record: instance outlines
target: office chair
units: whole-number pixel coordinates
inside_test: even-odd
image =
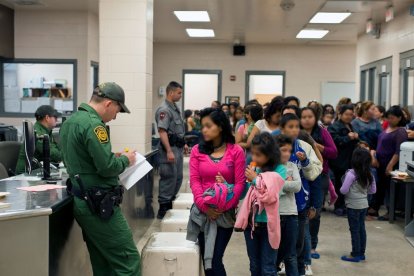
[[[0,180],[3,179],[8,178],[9,176],[7,171],[5,167],[1,162],[0,164]]]
[[[9,174],[9,176],[11,176],[15,175],[15,170],[17,163],[19,155],[20,148],[22,144],[21,142],[13,141],[1,141],[0,144],[0,163],[2,163],[6,170]]]

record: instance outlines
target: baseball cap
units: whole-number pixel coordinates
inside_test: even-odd
[[[47,115],[53,117],[61,117],[62,114],[60,113],[55,109],[52,106],[48,105],[43,105],[39,107],[38,108],[35,113],[35,117],[38,119],[44,118]]]
[[[130,113],[129,109],[126,107],[125,102],[125,96],[124,91],[119,85],[114,82],[106,82],[99,85],[94,89],[93,94],[98,96],[101,97],[107,98],[115,101],[118,102],[121,107],[121,113]]]

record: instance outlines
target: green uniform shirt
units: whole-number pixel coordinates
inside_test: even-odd
[[[41,136],[45,134],[49,135],[50,143],[50,161],[54,163],[61,163],[62,159],[61,151],[58,144],[56,143],[52,134],[52,130],[49,129],[44,126],[38,121],[34,125],[34,129],[36,136]],[[20,174],[25,172],[25,159],[26,159],[25,155],[24,142],[20,149],[18,161],[16,167],[16,174]],[[36,139],[34,156],[39,162],[43,160],[43,139]]]
[[[109,136],[107,128],[102,119],[92,107],[82,102],[77,111],[67,120],[63,124],[60,131],[60,136],[63,159],[69,175],[74,186],[79,188],[73,175],[79,174],[85,189],[88,189],[94,186],[105,189],[106,188],[110,189],[118,185],[118,177],[125,169],[129,165],[129,161],[126,156],[116,157],[112,150]]]

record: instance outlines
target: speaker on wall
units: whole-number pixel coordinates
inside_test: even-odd
[[[245,56],[245,46],[243,45],[234,45],[233,48],[233,55],[236,56]]]

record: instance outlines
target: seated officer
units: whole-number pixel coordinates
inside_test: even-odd
[[[58,144],[54,140],[52,133],[53,128],[55,128],[57,124],[57,118],[61,116],[61,113],[57,112],[52,106],[46,105],[42,105],[36,110],[35,114],[36,122],[34,125],[34,129],[36,136],[41,136],[45,134],[48,134],[50,138],[50,161],[53,163],[59,163],[62,161],[62,157],[60,149]],[[21,174],[25,172],[25,155],[24,142],[20,149],[19,156],[16,168],[16,175]],[[36,139],[36,143],[34,156],[39,162],[43,160],[43,139]]]

